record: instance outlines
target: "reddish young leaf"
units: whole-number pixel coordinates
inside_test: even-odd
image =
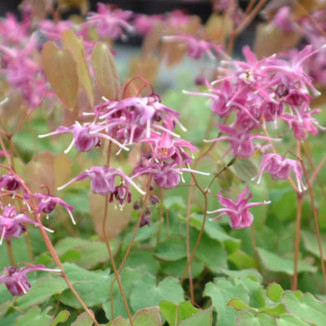
[[[56,94],[60,99],[65,106],[71,110],[75,107],[76,100],[78,89],[78,79],[77,66],[72,54],[69,50],[61,50],[52,42],[48,42],[44,44],[42,52],[42,65],[47,77],[47,78]]]

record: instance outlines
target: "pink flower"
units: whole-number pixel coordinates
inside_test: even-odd
[[[0,214],[0,246],[4,239],[18,238],[26,231],[26,227],[21,223],[27,223],[32,224],[36,226],[39,226],[38,222],[34,221],[24,214],[18,214],[13,206],[9,205],[4,207],[2,214]],[[46,228],[45,228],[48,232],[54,232]]]
[[[169,42],[181,42],[188,50],[188,56],[194,59],[199,59],[206,55],[210,58],[214,59],[216,54],[223,57],[228,56],[223,52],[222,47],[216,44],[211,41],[207,41],[203,39],[199,39],[189,34],[181,34],[179,35],[164,36],[162,40]],[[215,56],[214,54],[215,51]]]
[[[21,184],[19,180],[16,177],[16,176],[11,173],[6,173],[8,174],[5,174],[0,177],[0,189],[6,189],[6,190],[15,192],[19,190],[21,188]]]
[[[39,200],[38,207],[38,213],[42,213],[42,212],[48,215],[49,214],[54,210],[57,204],[58,204],[65,208],[67,211],[70,217],[73,224],[76,224],[75,220],[72,214],[72,210],[75,208],[72,206],[67,204],[66,202],[59,198],[55,196],[48,194],[39,193],[35,193],[34,195],[33,193],[33,197]]]
[[[225,136],[210,140],[205,140],[205,142],[213,142],[225,140],[230,142],[230,149],[232,149],[234,156],[238,156],[244,158],[249,157],[253,155],[255,151],[255,145],[253,142],[254,139],[271,140],[279,140],[275,139],[265,136],[252,134],[247,131],[240,131],[237,129],[229,126],[218,124],[218,126],[221,132],[229,134],[231,136]]]
[[[124,11],[120,9],[116,9],[112,6],[108,6],[102,3],[98,3],[98,8],[97,13],[89,12],[88,19],[88,24],[96,26],[96,29],[99,36],[104,38],[108,37],[113,40],[115,40],[122,36],[125,37],[124,30],[126,30],[130,32],[134,30],[134,29],[128,22],[132,15],[132,11]]]
[[[96,146],[100,146],[100,138],[104,138],[111,141],[120,147],[128,151],[129,149],[108,135],[100,132],[102,128],[93,123],[84,123],[82,126],[77,120],[72,126],[68,127],[62,126],[58,127],[56,131],[46,134],[37,136],[40,138],[51,136],[64,133],[73,133],[73,140],[65,151],[67,154],[74,145],[78,151],[83,152],[89,152]]]
[[[124,174],[122,170],[118,168],[108,168],[104,166],[95,166],[81,173],[70,181],[57,189],[60,190],[77,181],[83,180],[87,178],[91,178],[91,186],[93,193],[98,194],[105,195],[103,196],[109,195],[116,192],[118,190],[115,188],[121,186],[123,182],[127,186],[130,184],[139,192],[144,195],[145,193],[133,182],[131,178]],[[117,177],[121,180],[120,185],[116,186],[115,184],[115,180]]]
[[[303,172],[300,164],[296,160],[288,159],[279,154],[275,153],[270,154],[266,154],[263,158],[260,168],[260,173],[254,179],[258,177],[257,183],[260,183],[263,175],[265,171],[269,173],[274,180],[281,179],[286,179],[290,176],[291,170],[293,171],[297,182],[299,192],[306,190],[306,188],[302,180],[303,176]]]
[[[1,283],[5,284],[9,292],[14,296],[21,296],[26,294],[30,290],[31,286],[29,282],[27,277],[27,273],[38,271],[57,272],[61,272],[61,270],[55,269],[49,269],[42,265],[29,265],[31,266],[26,266],[19,269],[16,267],[12,266],[8,268],[4,268],[4,274],[0,276],[0,285]]]
[[[147,35],[158,22],[162,22],[163,20],[163,16],[161,15],[152,15],[136,14],[133,23],[133,25],[141,36],[143,36]]]
[[[218,195],[218,199],[220,204],[226,208],[221,208],[216,210],[206,212],[209,214],[222,213],[210,220],[215,220],[225,215],[229,215],[230,219],[230,226],[235,229],[239,229],[248,227],[252,224],[253,220],[253,215],[249,211],[250,208],[256,206],[269,204],[271,202],[269,201],[250,203],[249,202],[252,196],[251,192],[246,199],[245,197],[248,192],[250,187],[246,186],[243,192],[240,194],[235,202],[231,199],[222,196],[221,191]]]

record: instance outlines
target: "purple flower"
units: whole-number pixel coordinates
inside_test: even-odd
[[[0,189],[6,189],[6,190],[15,192],[19,190],[21,188],[21,184],[19,180],[16,177],[16,176],[11,173],[6,173],[8,174],[5,174],[0,177]]]
[[[202,171],[193,170],[189,168],[184,168],[179,166],[175,163],[155,164],[151,163],[144,167],[138,167],[134,170],[135,174],[134,173],[133,178],[139,175],[152,173],[154,180],[158,186],[157,187],[170,189],[174,188],[179,184],[181,179],[184,181],[183,176],[183,172],[187,172],[200,174],[205,175],[209,175],[209,173],[201,172]]]
[[[124,11],[120,9],[114,9],[114,6],[108,6],[102,3],[98,3],[98,8],[97,13],[91,12],[88,16],[88,22],[87,24],[96,26],[96,29],[99,36],[104,38],[108,37],[113,40],[115,40],[122,36],[125,37],[124,30],[126,30],[130,32],[134,30],[134,29],[128,22],[132,15],[132,11]]]
[[[24,214],[18,214],[13,206],[9,205],[4,207],[2,214],[0,214],[0,246],[4,239],[18,238],[26,231],[26,227],[22,223],[29,223],[34,225],[39,226],[38,222],[34,221]],[[52,232],[54,231],[48,230],[50,229],[44,228],[48,231]]]
[[[137,31],[141,36],[144,36],[148,34],[156,24],[163,21],[163,16],[161,15],[151,15],[137,14],[134,19],[133,24]]]
[[[221,208],[216,210],[206,212],[209,214],[222,213],[210,220],[215,220],[225,215],[229,215],[230,219],[230,226],[235,229],[239,229],[248,227],[252,224],[253,220],[253,215],[249,211],[250,208],[256,206],[269,204],[271,201],[258,202],[252,203],[248,203],[251,198],[252,196],[251,192],[246,199],[245,197],[249,191],[249,187],[247,185],[241,194],[240,194],[235,202],[231,199],[222,196],[221,191],[218,195],[218,202],[226,208]]]
[[[68,127],[62,126],[58,127],[56,131],[46,134],[37,136],[40,138],[51,136],[64,133],[72,133],[74,138],[68,147],[65,151],[65,153],[68,153],[74,145],[78,151],[83,152],[90,152],[95,146],[99,146],[101,143],[100,138],[104,138],[109,140],[116,144],[120,147],[128,151],[129,149],[108,135],[101,133],[100,130],[104,128],[102,128],[93,123],[84,123],[82,126],[77,120],[72,126]]]
[[[121,183],[125,183],[127,187],[130,183],[138,191],[142,194],[146,194],[125,174],[122,170],[118,168],[108,168],[104,166],[95,166],[81,173],[70,181],[57,189],[60,190],[77,181],[83,180],[87,178],[91,178],[91,186],[93,193],[97,194],[106,195],[111,194],[116,192],[115,178],[120,177]]]
[[[210,41],[195,38],[193,35],[187,34],[181,34],[179,35],[163,36],[163,40],[167,42],[181,42],[181,45],[184,45],[188,50],[188,56],[194,59],[199,59],[206,55],[213,60],[215,57],[214,53],[226,58],[227,55],[223,52],[222,47]]]
[[[218,124],[218,126],[221,132],[229,134],[231,136],[225,136],[210,140],[204,140],[207,142],[213,142],[225,140],[231,142],[230,148],[233,152],[234,156],[238,155],[240,157],[245,158],[249,157],[253,155],[255,151],[255,146],[252,139],[273,140],[279,140],[275,139],[265,136],[252,134],[247,131],[240,132],[236,129],[229,126]]]
[[[13,266],[4,269],[4,274],[0,276],[0,283],[5,284],[9,292],[14,296],[21,296],[26,294],[30,290],[31,286],[29,282],[27,277],[27,273],[38,271],[56,272],[60,272],[62,270],[44,268],[46,267],[43,265],[29,265],[31,266],[26,266],[19,269]]]
[[[274,180],[281,179],[283,180],[288,178],[290,176],[291,170],[293,171],[297,182],[299,192],[303,192],[306,188],[302,181],[303,173],[301,166],[296,160],[288,159],[279,154],[275,153],[266,154],[263,159],[261,163],[260,172],[257,177],[253,179],[258,178],[257,183],[260,183],[263,175],[265,171],[269,173]]]
[[[119,185],[121,186],[116,186],[114,192],[111,192],[109,202],[113,202],[114,200],[114,198],[118,201],[121,209],[123,209],[122,208],[126,202],[129,203],[131,202],[132,198],[132,194],[129,188],[123,185]]]
[[[55,196],[48,194],[38,193],[34,193],[33,197],[39,200],[38,207],[38,213],[42,213],[42,212],[48,215],[49,214],[54,210],[57,204],[58,204],[64,207],[67,211],[70,217],[73,224],[77,224],[72,214],[72,210],[75,208],[72,206],[67,204],[66,202],[59,198]]]

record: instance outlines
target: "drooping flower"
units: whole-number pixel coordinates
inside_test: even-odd
[[[84,123],[82,126],[77,120],[72,126],[68,127],[62,126],[58,127],[56,131],[46,134],[37,136],[40,138],[57,135],[58,134],[69,133],[73,133],[73,140],[65,151],[67,154],[74,145],[78,151],[83,152],[89,152],[96,146],[100,146],[100,138],[104,138],[111,141],[120,147],[128,151],[129,149],[108,135],[99,131],[104,128],[99,128],[96,124],[88,123]]]
[[[108,6],[102,3],[98,3],[98,8],[97,13],[91,12],[88,16],[88,20],[87,24],[96,26],[97,33],[101,37],[108,37],[113,40],[115,40],[121,37],[125,37],[125,30],[131,32],[134,30],[133,26],[128,23],[133,13],[130,11],[126,11],[116,8],[113,6]]]
[[[181,45],[187,48],[188,52],[188,56],[196,60],[201,58],[205,55],[210,58],[213,59],[218,55],[222,57],[226,57],[226,55],[222,49],[222,46],[218,45],[213,42],[202,39],[197,38],[192,35],[188,34],[180,34],[178,35],[168,35],[163,37],[163,41],[168,42],[180,42]]]
[[[39,200],[39,202],[37,207],[38,211],[38,213],[44,213],[48,215],[49,214],[54,210],[57,204],[58,204],[65,208],[67,211],[70,217],[73,224],[77,224],[72,214],[72,209],[73,211],[74,207],[66,203],[66,202],[59,198],[53,195],[40,193],[35,193],[34,192],[33,197]]]
[[[15,207],[11,206],[12,205],[8,205],[3,208],[3,212],[0,215],[0,246],[4,239],[18,238],[27,230],[23,223],[27,223],[32,224],[39,227],[39,223],[35,221],[30,218],[25,214],[17,214]],[[53,231],[44,227],[47,231],[52,232]]]
[[[289,177],[292,169],[295,176],[297,182],[298,190],[301,192],[305,190],[306,188],[302,180],[303,176],[303,171],[299,162],[295,160],[286,158],[280,154],[276,153],[265,154],[261,163],[260,169],[260,173],[254,179],[258,178],[257,183],[260,183],[264,172],[268,172],[274,180],[280,179],[284,180]]]
[[[15,192],[17,191],[21,188],[21,184],[17,177],[11,173],[9,173],[2,175],[0,178],[0,189],[5,189],[9,191]]]
[[[56,272],[61,272],[61,270],[55,269],[49,269],[42,265],[29,265],[31,266],[26,266],[19,269],[17,267],[13,266],[4,269],[4,274],[0,276],[0,284],[5,284],[9,292],[14,296],[21,296],[26,294],[30,290],[31,286],[28,280],[27,275],[28,273],[37,271]]]
[[[91,178],[91,188],[94,194],[100,194],[105,196],[110,194],[115,193],[116,189],[115,181],[118,176],[121,180],[121,183],[123,183],[127,186],[130,184],[138,191],[142,194],[145,194],[143,190],[142,190],[133,182],[131,178],[124,174],[122,170],[118,168],[108,168],[104,166],[95,166],[81,173],[77,176],[64,185],[58,188],[58,191],[77,181],[83,180],[87,178]]]
[[[218,195],[218,200],[220,204],[225,207],[216,210],[206,212],[209,214],[222,213],[210,220],[215,220],[223,216],[228,215],[230,218],[230,226],[235,229],[239,229],[248,227],[252,224],[253,220],[253,215],[249,212],[249,208],[261,205],[265,205],[270,203],[270,201],[248,203],[252,196],[252,193],[249,193],[249,188],[247,185],[244,190],[238,197],[236,201],[226,197],[223,197],[221,191]],[[244,197],[248,194],[247,198]]]

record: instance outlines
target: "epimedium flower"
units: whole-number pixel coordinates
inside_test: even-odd
[[[39,271],[54,272],[61,272],[61,269],[47,269],[44,265],[33,265],[25,266],[19,269],[15,266],[11,266],[4,269],[4,274],[0,276],[0,284],[5,284],[9,292],[14,296],[21,296],[26,294],[30,290],[31,286],[27,277],[28,273]]]
[[[271,153],[265,155],[262,160],[260,167],[260,172],[254,179],[258,178],[257,183],[260,183],[264,172],[268,172],[274,180],[281,179],[283,180],[289,177],[292,169],[295,176],[297,182],[298,190],[301,192],[307,189],[306,188],[302,180],[303,176],[303,171],[301,166],[298,161],[292,159],[284,158],[281,154],[275,153]]]
[[[236,155],[240,157],[245,158],[249,157],[253,155],[255,151],[255,145],[253,142],[254,139],[269,140],[280,140],[261,135],[253,134],[248,131],[240,131],[235,128],[225,125],[218,124],[220,131],[231,136],[225,136],[210,140],[205,140],[205,142],[213,142],[225,140],[230,142],[230,146],[229,150],[233,150],[233,155],[236,156]]]
[[[11,206],[12,205],[8,205],[3,208],[3,212],[0,215],[0,246],[4,239],[18,238],[27,230],[23,223],[27,223],[32,224],[39,227],[39,223],[35,221],[30,218],[25,214],[17,214],[15,207]],[[54,231],[44,227],[47,231],[52,232]]]
[[[144,195],[146,193],[138,187],[135,182],[133,182],[131,178],[124,174],[122,170],[118,168],[108,168],[104,166],[95,166],[81,173],[77,176],[64,185],[58,188],[58,190],[64,189],[64,188],[77,181],[83,180],[87,178],[91,178],[91,188],[94,194],[100,194],[106,196],[116,192],[118,186],[115,185],[115,181],[118,176],[121,180],[120,187],[123,183],[127,186],[130,184],[139,192]]]
[[[184,181],[183,176],[183,172],[187,172],[200,174],[205,175],[211,175],[208,173],[199,171],[188,168],[190,167],[185,168],[175,163],[165,163],[161,164],[155,163],[149,163],[145,166],[141,167],[136,167],[134,170],[134,174],[132,178],[136,177],[143,174],[152,174],[155,181],[158,187],[163,188],[171,189],[176,187],[180,183],[180,179]]]
[[[21,183],[14,174],[10,173],[9,173],[2,175],[0,178],[0,189],[3,189],[14,192],[18,191],[21,187]]]
[[[108,135],[100,132],[102,128],[93,123],[84,123],[82,126],[77,120],[72,126],[68,127],[62,126],[58,127],[56,131],[46,134],[37,136],[40,138],[66,133],[73,133],[73,140],[65,151],[65,154],[69,152],[74,145],[78,151],[83,152],[90,152],[95,146],[99,146],[101,143],[101,138],[107,139],[111,141],[117,145],[121,148],[129,151],[129,149]]]
[[[72,214],[72,209],[73,211],[74,207],[66,203],[66,202],[59,198],[53,195],[49,194],[38,193],[34,193],[33,196],[35,198],[39,201],[38,204],[37,209],[38,213],[44,213],[48,215],[49,214],[54,210],[57,204],[58,204],[65,208],[69,215],[71,220],[75,226],[76,222]]]
[[[181,42],[181,46],[182,45],[187,48],[188,52],[188,56],[196,60],[201,58],[205,55],[213,60],[215,58],[216,54],[223,57],[227,57],[226,56],[222,49],[222,46],[218,45],[211,41],[205,41],[207,40],[197,38],[190,34],[180,34],[178,35],[169,35],[163,36],[163,41],[168,42]]]
[[[253,215],[249,212],[249,208],[261,205],[265,205],[270,203],[270,201],[258,202],[249,203],[249,201],[252,197],[252,193],[249,193],[249,188],[250,187],[246,186],[242,193],[241,192],[236,201],[234,201],[231,199],[223,196],[221,192],[218,195],[218,200],[220,204],[225,207],[213,211],[209,211],[206,213],[210,214],[221,213],[210,220],[215,220],[223,216],[228,215],[230,218],[230,226],[235,229],[240,229],[248,227],[252,224],[253,220]],[[248,194],[247,198],[244,197]]]
[[[134,31],[134,27],[128,23],[133,13],[130,11],[126,11],[113,7],[115,6],[106,5],[102,3],[98,3],[97,13],[92,12],[88,14],[87,20],[87,24],[96,26],[97,33],[101,37],[108,37],[113,40],[115,40],[121,37],[125,37],[124,29],[130,32]]]
[[[149,137],[153,128],[176,135],[175,133],[158,123],[168,120],[172,120],[173,123],[179,126],[182,130],[186,130],[178,120],[180,113],[162,104],[159,95],[153,94],[145,97],[132,97],[123,99],[119,101],[108,101],[98,107],[96,115],[103,121],[102,126],[99,130],[106,130],[109,135],[117,134],[115,136],[125,144],[130,144],[134,142],[138,142],[141,138]]]

